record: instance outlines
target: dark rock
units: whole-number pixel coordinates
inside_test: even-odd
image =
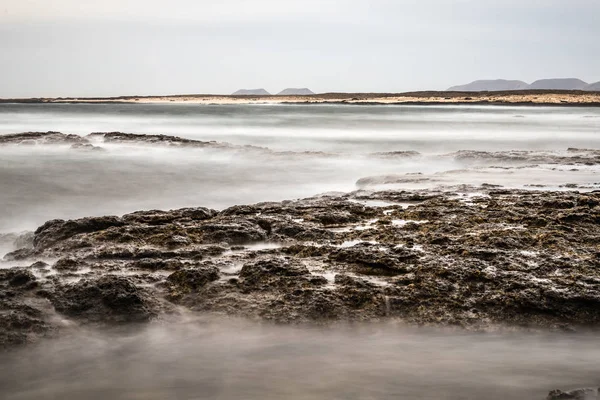
[[[598,400],[599,388],[585,388],[583,389],[578,389],[564,392],[560,390],[554,390],[549,393],[546,400]]]
[[[35,249],[45,249],[62,240],[67,239],[75,235],[94,232],[104,230],[110,227],[119,226],[123,226],[124,222],[120,218],[112,216],[105,217],[87,218],[66,221],[62,220],[52,220],[47,222],[35,231],[34,242]]]
[[[11,301],[0,301],[0,349],[4,349],[19,345],[23,345],[34,341],[51,333],[52,328],[48,323],[44,321],[42,312],[32,307]]]
[[[369,312],[375,315],[384,315],[386,311],[383,296],[377,286],[363,279],[362,279],[341,274],[337,274],[334,279],[335,283],[341,287],[335,292],[339,293],[342,300],[350,308],[363,310],[371,309]]]
[[[34,269],[47,269],[49,266],[50,265],[45,262],[41,261],[37,261],[35,262],[29,266],[29,268]]]
[[[8,253],[5,255],[3,259],[7,261],[15,261],[24,260],[32,257],[36,254],[34,249],[27,248],[23,248]]]
[[[179,260],[175,259],[149,258],[141,258],[143,259],[136,260],[128,264],[127,263],[127,267],[133,269],[138,269],[154,271],[158,271],[162,270],[169,271],[178,270],[184,268],[186,264]]]
[[[219,243],[224,242],[230,244],[244,244],[267,240],[267,232],[257,224],[247,220],[234,220],[228,219],[221,221],[217,221],[204,224],[199,227],[200,232],[202,232],[204,243]]]
[[[59,271],[73,271],[78,269],[81,262],[75,259],[71,258],[60,258],[53,266],[53,268]]]
[[[101,147],[95,146],[89,143],[76,143],[72,145],[71,144],[71,149],[73,149],[83,151],[103,151],[105,150]]]
[[[385,152],[371,153],[370,155],[374,157],[383,158],[388,158],[392,159],[401,158],[413,158],[418,157],[422,154],[416,151],[391,151],[389,152]]]
[[[310,275],[310,273],[306,266],[283,259],[278,258],[274,259],[272,258],[252,263],[248,263],[243,266],[239,274],[243,286],[255,290],[272,290],[281,285],[293,285],[299,282],[298,278],[304,278]]]
[[[88,137],[96,139],[100,138],[107,143],[130,143],[151,144],[155,144],[177,146],[183,146],[204,147],[215,146],[216,142],[207,142],[166,135],[137,134],[118,132],[93,132]]]
[[[124,215],[122,218],[123,221],[130,224],[134,223],[152,225],[163,225],[182,220],[193,221],[201,221],[213,218],[217,213],[217,211],[202,207],[196,208],[187,208],[169,211],[154,210],[148,211],[140,211]]]
[[[483,187],[461,186],[446,190],[359,192],[340,195],[331,194],[308,199],[237,206],[219,212],[204,208],[141,211],[118,217],[85,218],[72,221],[51,220],[35,232],[35,249],[25,247],[6,258],[56,259],[60,274],[47,274],[48,265],[40,263],[0,274],[0,315],[18,314],[7,329],[26,342],[46,334],[16,328],[19,318],[30,319],[33,326],[51,330],[49,311],[40,306],[37,317],[26,315],[23,306],[50,300],[58,312],[81,321],[107,324],[147,320],[171,308],[169,301],[191,310],[293,323],[370,320],[393,317],[414,324],[456,325],[480,330],[499,325],[567,330],[600,326],[600,253],[598,249],[600,193],[559,192],[500,189],[488,185]],[[371,207],[347,199],[385,201],[384,207]],[[67,279],[81,279],[83,275],[72,272],[86,265],[85,280],[67,284]],[[531,154],[509,153],[501,157],[530,160]],[[275,246],[249,246],[255,242],[279,244]],[[4,244],[14,242],[16,235],[2,238]],[[467,192],[482,193],[481,197],[458,195]],[[41,273],[45,278],[36,280],[31,272]],[[394,223],[396,219],[420,222]],[[111,275],[126,273],[128,278]],[[397,203],[411,202],[409,207]]]
[[[215,266],[209,265],[204,265],[191,268],[186,268],[175,272],[168,276],[167,281],[171,291],[171,296],[174,297],[194,291],[196,291],[209,283],[219,279],[219,271]]]
[[[44,313],[36,308],[27,304],[34,294],[33,289],[38,288],[38,283],[32,273],[24,268],[12,268],[10,269],[0,269],[0,349],[32,342],[47,335],[52,331],[52,327],[44,319]]]
[[[4,281],[8,283],[9,286],[14,287],[21,287],[26,289],[30,289],[36,286],[36,278],[31,272],[24,268],[13,268],[9,269],[0,269],[0,282]]]
[[[48,132],[30,132],[14,134],[9,134],[0,136],[0,145],[7,144],[32,145],[43,144],[84,144],[88,142],[83,138],[81,136],[50,131]]]
[[[330,255],[330,259],[339,262],[355,264],[359,266],[358,271],[365,274],[386,275],[392,275],[405,273],[411,269],[411,265],[415,264],[419,258],[419,253],[413,250],[402,248],[383,248],[380,246],[368,243],[360,243],[353,246],[333,251]]]
[[[157,315],[156,306],[152,300],[128,278],[108,275],[97,279],[80,281],[76,283],[60,286],[50,299],[58,312],[85,322],[121,323],[142,322],[148,321]]]

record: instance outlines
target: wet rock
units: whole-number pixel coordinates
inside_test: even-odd
[[[152,259],[156,261],[161,260],[181,259],[185,258],[195,260],[200,260],[212,256],[218,256],[227,250],[225,247],[217,245],[201,246],[191,246],[187,248],[179,249],[172,249],[166,250],[158,248],[149,247],[135,248],[128,246],[124,247],[115,245],[109,246],[105,245],[88,253],[87,258],[93,259],[112,260],[124,260],[131,261],[135,260]],[[140,265],[141,269],[144,266]]]
[[[191,292],[196,291],[209,283],[219,279],[219,269],[212,265],[201,265],[191,268],[186,268],[175,272],[168,276],[167,283],[170,289],[170,294],[172,299]]]
[[[176,248],[185,247],[193,243],[192,242],[188,237],[181,235],[173,235],[165,241],[164,242],[165,247],[170,248]]]
[[[341,225],[356,222],[357,218],[348,211],[327,210],[318,212],[311,215],[311,220],[312,220],[327,226],[334,225]]]
[[[339,296],[330,291],[317,290],[309,288],[305,289],[295,290],[284,295],[282,299],[275,300],[268,306],[272,307],[261,315],[264,317],[281,322],[289,322],[293,321],[304,322],[317,322],[334,321],[344,319],[351,319]]]
[[[162,313],[169,301],[190,310],[292,323],[368,320],[390,318],[417,324],[439,324],[484,329],[501,324],[530,328],[571,329],[600,327],[600,249],[600,193],[540,192],[483,187],[461,186],[446,192],[442,190],[392,191],[371,192],[363,190],[347,194],[329,194],[308,199],[237,206],[219,212],[204,208],[140,211],[120,217],[85,218],[72,221],[51,220],[35,232],[34,248],[24,248],[9,255],[12,259],[55,260],[61,273],[48,275],[48,265],[34,264],[0,280],[2,298],[15,303],[10,310],[48,298],[64,316],[84,322],[108,324],[147,320]],[[41,273],[46,278],[37,280],[27,272]],[[49,322],[47,310],[36,319]],[[85,275],[72,272],[86,265]],[[381,206],[366,206],[375,199]],[[25,339],[36,336],[27,331]],[[259,246],[266,242],[278,246]]]
[[[372,283],[362,279],[342,274],[337,274],[334,279],[335,284],[340,286],[336,292],[339,293],[341,298],[346,305],[353,309],[360,309],[365,311],[371,308],[369,312],[378,315],[382,315],[386,312],[385,307],[385,301],[380,289]]]
[[[144,211],[140,211],[124,215],[121,219],[125,222],[131,224],[162,225],[171,223],[177,221],[201,221],[213,218],[217,213],[217,211],[202,207],[198,207],[196,208],[185,208],[177,210],[165,211],[158,210]]]
[[[503,186],[501,185],[485,183],[482,183],[480,186],[480,188],[485,189],[489,189],[500,188]]]
[[[315,241],[330,240],[334,238],[334,234],[327,229],[317,228],[298,223],[281,223],[272,227],[272,235],[280,235],[284,239],[290,238],[302,241]],[[330,217],[326,217],[327,222],[331,221]],[[324,223],[323,218],[319,222]]]
[[[72,145],[71,144],[71,149],[83,151],[106,151],[101,147],[95,146],[89,143],[76,143]]]
[[[201,225],[198,229],[203,234],[203,243],[219,243],[224,242],[230,244],[245,244],[267,240],[267,232],[256,223],[248,220],[234,219],[226,219],[224,220],[212,222]]]
[[[270,290],[282,284],[293,284],[298,282],[297,278],[310,276],[310,273],[306,266],[283,259],[278,258],[276,259],[267,259],[252,263],[245,264],[240,271],[239,276],[242,280],[243,286],[254,289],[263,290]]]
[[[153,271],[169,271],[178,270],[183,268],[187,265],[185,263],[177,259],[148,258],[143,258],[126,264],[127,268],[132,269],[137,269]]]
[[[0,270],[0,282],[7,282],[9,287],[19,287],[27,290],[33,288],[37,286],[36,278],[31,272],[24,268],[12,268],[10,269],[4,269]]]
[[[268,259],[258,262],[244,265],[240,273],[240,277],[246,279],[250,279],[253,277],[268,276],[302,276],[311,274],[305,266],[291,263],[287,260],[283,259]]]
[[[34,269],[41,270],[49,268],[49,264],[45,262],[41,261],[37,261],[35,262],[29,266],[30,269]]]
[[[580,149],[578,152],[573,151],[566,156],[558,152],[542,151],[516,151],[516,150],[492,152],[483,151],[463,150],[446,155],[445,157],[450,157],[462,162],[474,163],[493,162],[510,163],[516,165],[541,164],[548,164],[575,165],[579,164],[588,165],[592,165],[598,162],[598,154],[597,150]]]
[[[585,388],[583,389],[578,389],[564,392],[560,390],[554,390],[549,393],[546,400],[596,400],[600,397],[598,396],[599,388]]]
[[[34,295],[34,290],[38,287],[38,283],[32,273],[24,268],[0,269],[0,349],[7,348],[16,345],[20,345],[32,342],[49,334],[52,330],[52,326],[45,321],[43,312],[25,303]]]
[[[157,315],[157,306],[151,298],[128,278],[111,275],[107,275],[97,279],[83,280],[76,283],[59,286],[50,299],[58,312],[84,322],[121,323],[143,322],[148,321]]]
[[[94,232],[104,230],[111,227],[124,225],[124,223],[120,218],[111,216],[103,217],[86,218],[66,221],[62,220],[53,220],[47,222],[36,230],[34,234],[34,247],[37,249],[44,249],[62,240],[70,238],[75,235]]]
[[[183,138],[175,136],[162,135],[137,134],[118,132],[95,132],[87,136],[94,139],[101,139],[107,143],[127,143],[150,144],[154,144],[178,146],[199,147],[216,147],[216,142],[206,142]]]
[[[295,244],[281,249],[282,252],[303,258],[324,256],[329,254],[333,248],[332,246],[319,246],[299,244]]]
[[[23,133],[2,135],[0,138],[0,145],[12,144],[23,145],[54,144],[84,144],[88,141],[79,135],[65,134],[58,132],[49,131],[47,132],[27,132]]]
[[[74,271],[78,269],[80,265],[81,262],[75,259],[71,258],[60,258],[53,266],[53,268],[59,271]]]
[[[20,303],[16,303],[12,301],[3,301],[0,307],[0,349],[4,349],[33,342],[40,338],[48,335],[52,331],[52,327],[43,320],[43,313],[35,308]]]
[[[32,257],[36,254],[34,249],[26,248],[22,248],[8,253],[2,258],[6,261],[15,261],[24,260]]]
[[[415,158],[420,156],[421,154],[419,152],[415,151],[392,151],[390,152],[383,152],[371,153],[370,156],[380,158],[388,158],[392,159],[401,158]]]
[[[405,273],[411,270],[413,264],[417,262],[419,258],[419,253],[410,249],[400,248],[384,248],[378,245],[367,243],[360,243],[351,247],[339,249],[332,252],[329,257],[332,260],[339,262],[354,264],[358,266],[357,271],[364,274],[383,275],[392,275]]]

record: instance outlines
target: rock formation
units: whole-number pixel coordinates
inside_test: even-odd
[[[597,239],[600,235],[600,193],[518,191],[482,186],[466,201],[455,192],[415,191],[356,192],[345,195],[315,197],[302,200],[236,206],[220,211],[200,207],[166,211],[142,211],[124,215],[48,221],[32,234],[11,237],[21,248],[6,255],[5,260],[22,266],[0,270],[0,343],[3,347],[30,342],[38,338],[60,334],[63,327],[55,321],[69,319],[81,324],[105,325],[145,323],[180,311],[181,307],[198,312],[290,323],[317,323],[393,319],[421,325],[454,325],[472,329],[486,329],[503,324],[523,328],[574,329],[600,326],[600,253]],[[383,204],[367,206],[372,199]]]

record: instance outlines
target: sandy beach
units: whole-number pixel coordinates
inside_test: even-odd
[[[600,106],[600,92],[564,91],[521,91],[499,92],[429,92],[389,93],[330,93],[302,96],[256,96],[200,95],[134,96],[106,97],[70,97],[50,98],[0,99],[0,103],[138,103],[147,104],[151,103],[226,104],[284,104],[288,103],[327,104],[421,104],[425,105],[452,104],[531,105],[569,105]]]

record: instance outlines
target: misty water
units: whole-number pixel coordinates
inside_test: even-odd
[[[416,329],[393,324],[381,324],[330,327],[284,327],[233,320],[189,319],[183,322],[154,324],[142,329],[108,332],[85,330],[4,357],[0,362],[0,379],[6,400],[27,399],[208,399],[465,399],[472,400],[544,399],[547,392],[557,387],[567,388],[598,384],[598,360],[600,356],[600,338],[592,334],[564,335],[536,333],[472,333],[448,330]]]
[[[406,182],[393,188],[415,189],[488,183],[518,189],[540,184],[547,190],[563,190],[566,183],[599,189],[600,169],[597,165],[578,166],[532,163],[514,166],[497,160],[472,162],[445,155],[461,150],[493,151],[532,150],[565,156],[568,148],[600,149],[600,108],[300,105],[60,104],[18,105],[0,105],[0,134],[34,131],[56,131],[81,135],[107,131],[175,135],[187,138],[266,147],[274,151],[292,153],[268,155],[241,151],[98,143],[105,151],[77,151],[66,146],[0,146],[0,233],[31,231],[49,219],[125,213],[137,210],[203,206],[219,209],[238,204],[299,198],[325,193],[357,191],[357,179],[392,174],[420,174],[430,181]],[[184,320],[156,322],[136,330],[102,332],[70,325],[67,335],[10,354],[0,360],[0,394],[2,399],[388,399],[542,399],[550,389],[600,385],[600,340],[596,334],[563,334],[511,332],[471,333],[454,330],[421,330],[394,324],[326,327],[285,327],[241,321],[190,318]],[[375,157],[371,153],[412,150],[421,153],[419,158]],[[0,243],[0,256],[13,249],[11,243]]]
[[[34,131],[55,131],[84,135],[94,132],[118,131],[132,133],[176,135],[187,138],[266,147],[278,151],[328,153],[324,155],[303,153],[273,157],[242,152],[103,144],[105,152],[76,152],[66,146],[7,146],[0,148],[0,205],[0,233],[34,229],[49,219],[125,213],[142,209],[169,209],[188,206],[203,206],[221,209],[232,205],[306,197],[327,192],[357,190],[356,181],[362,177],[391,174],[423,174],[430,182],[407,183],[399,187],[410,189],[452,185],[488,183],[520,188],[537,183],[553,189],[568,183],[591,185],[600,182],[597,166],[579,167],[577,172],[568,166],[531,165],[527,168],[503,170],[499,161],[474,164],[443,155],[461,150],[497,151],[508,150],[536,150],[564,154],[568,148],[600,148],[600,109],[594,108],[403,106],[282,105],[78,104],[57,104],[17,105],[0,105],[0,134]],[[420,151],[422,159],[369,157],[373,152]]]

